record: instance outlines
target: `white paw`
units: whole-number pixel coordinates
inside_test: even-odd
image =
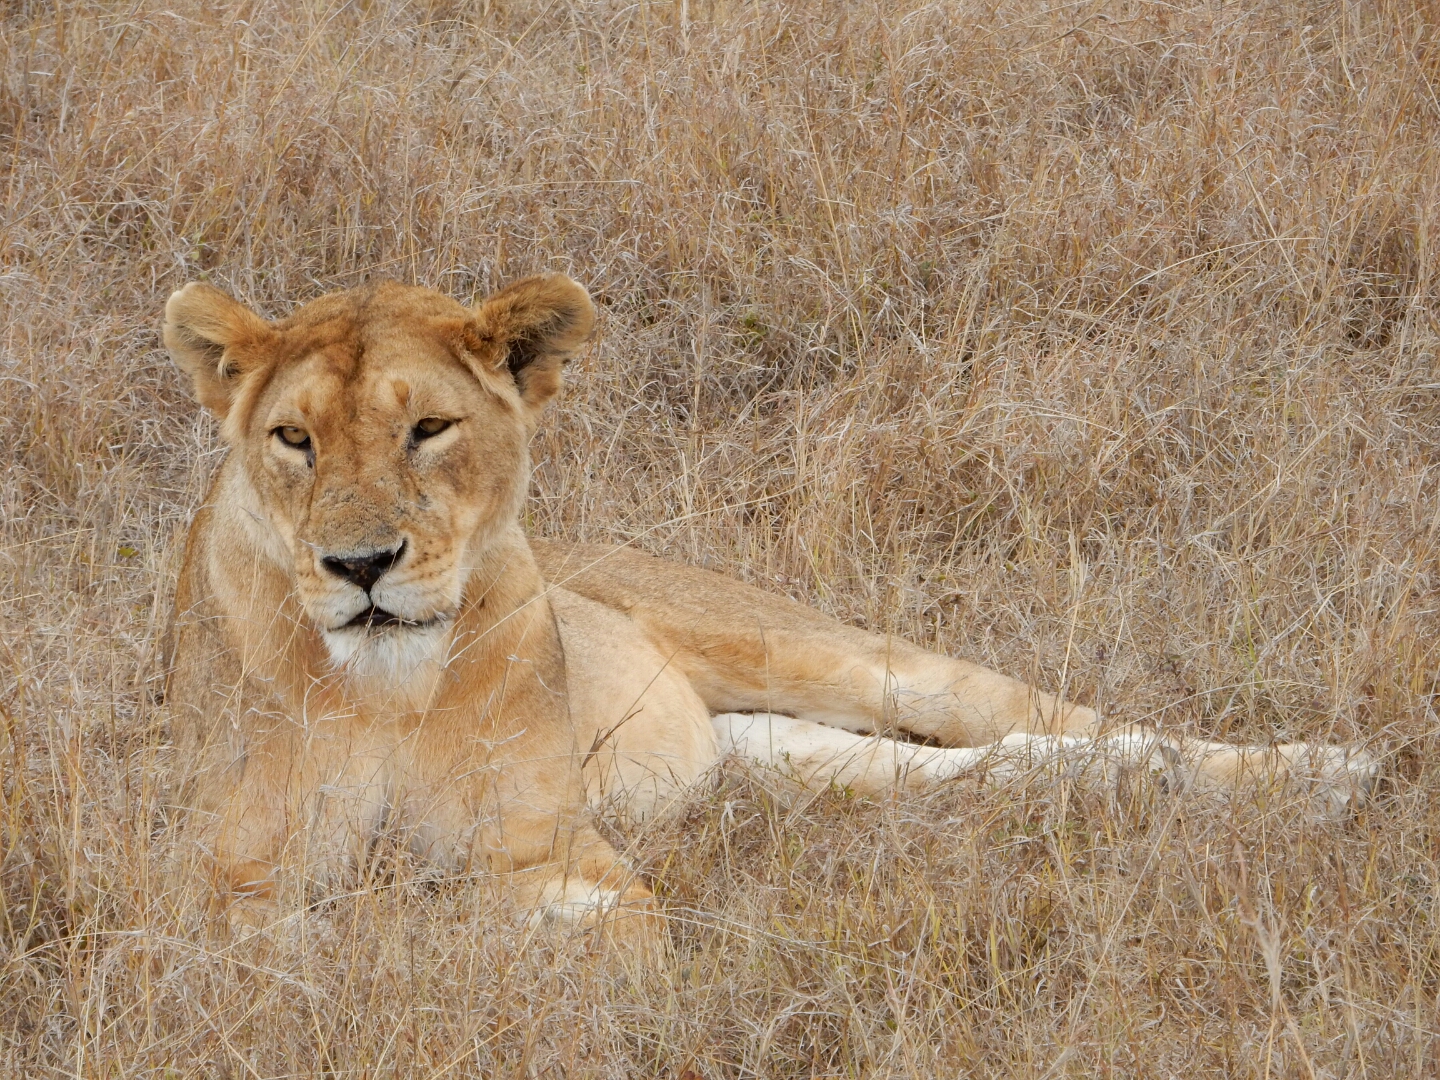
[[[584,882],[575,877],[564,881],[558,881],[546,889],[540,904],[529,919],[532,925],[544,923],[571,926],[589,925],[620,902],[621,894],[616,890]]]
[[[286,919],[278,902],[271,899],[242,896],[231,903],[225,912],[225,917],[232,934],[237,937],[247,937],[257,934],[268,933],[285,924]]]
[[[1356,747],[1307,745],[1298,748],[1291,760],[1290,780],[1314,800],[1319,814],[1324,817],[1338,817],[1364,806],[1373,791],[1381,769],[1381,759],[1375,754]]]

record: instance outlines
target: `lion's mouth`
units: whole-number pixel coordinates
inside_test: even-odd
[[[397,627],[409,629],[420,629],[436,625],[445,620],[443,616],[436,616],[423,620],[412,620],[403,618],[389,611],[372,604],[343,625],[340,629],[376,629],[390,627]]]

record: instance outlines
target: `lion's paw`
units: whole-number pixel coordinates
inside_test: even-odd
[[[1313,802],[1316,815],[1325,818],[1337,818],[1360,809],[1369,801],[1380,776],[1382,761],[1379,755],[1357,747],[1310,745],[1297,746],[1290,760],[1290,780]]]

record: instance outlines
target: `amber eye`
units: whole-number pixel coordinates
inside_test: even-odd
[[[274,432],[285,444],[298,449],[308,449],[310,445],[310,436],[304,429],[294,426],[287,426],[278,427]]]
[[[437,417],[427,417],[417,423],[414,430],[415,441],[420,441],[437,435],[453,425],[453,421]]]

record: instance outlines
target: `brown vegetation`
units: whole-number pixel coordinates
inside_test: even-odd
[[[1440,1071],[1440,775],[1435,711],[1440,348],[1440,9],[1431,0],[1206,2],[541,0],[46,3],[7,0],[0,8],[0,1066],[4,1076],[1417,1076]],[[1312,825],[1283,800],[1206,807],[1143,788],[1113,800],[1041,783],[986,793],[961,785],[891,806],[785,792],[775,779],[730,770],[687,816],[630,839],[671,907],[674,961],[645,973],[594,940],[525,934],[503,921],[484,882],[425,883],[403,861],[264,938],[230,938],[198,889],[169,875],[168,745],[156,662],[181,531],[219,451],[156,335],[165,295],[188,279],[209,279],[268,312],[380,273],[472,296],[541,268],[573,273],[602,301],[601,327],[537,443],[533,531],[635,544],[764,582],[851,620],[977,659],[1132,718],[1233,739],[1383,740],[1394,750],[1387,792],[1352,823]]]

